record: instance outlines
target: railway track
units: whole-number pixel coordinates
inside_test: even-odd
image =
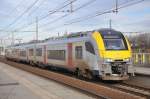
[[[148,88],[148,87],[137,84],[133,84],[135,85],[125,82],[124,82],[121,84],[128,86],[134,87],[135,88],[142,89],[146,91],[149,91],[150,93],[150,88]]]
[[[56,81],[73,87],[87,92],[94,95],[101,97],[99,98],[112,99],[146,99],[148,94],[141,95],[133,93],[132,91],[131,94],[129,90],[129,92],[125,91],[125,88],[122,88],[124,90],[120,90],[121,88],[121,86],[119,89],[118,85],[115,85],[112,87],[102,84],[98,84],[90,82],[85,81],[71,77],[57,73],[50,71],[45,70],[33,67],[27,65],[14,62],[5,60],[6,59],[0,59],[0,61],[12,66],[29,72],[37,75],[51,79]]]
[[[144,88],[145,87],[140,87],[135,85],[131,85],[126,83],[119,83],[121,84],[116,84],[112,85],[113,87],[119,89],[119,90],[123,90],[123,91],[132,93],[137,95],[144,96],[148,99],[150,99],[150,89]]]

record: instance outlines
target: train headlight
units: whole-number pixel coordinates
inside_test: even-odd
[[[128,58],[124,59],[124,61],[130,63],[131,62],[131,58]]]
[[[113,60],[109,58],[105,58],[107,59],[104,59],[104,62],[108,63],[109,62],[113,62]]]
[[[126,58],[124,61],[128,64],[132,64],[132,59],[130,58]]]

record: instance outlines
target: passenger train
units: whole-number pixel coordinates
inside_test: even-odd
[[[70,71],[75,73],[76,75],[86,77],[90,79],[96,76],[103,80],[127,80],[129,77],[134,75],[134,69],[132,65],[131,58],[132,54],[131,49],[129,42],[125,36],[120,32],[112,29],[109,29],[105,28],[107,29],[102,29],[85,32],[72,33],[64,37],[55,38],[47,40],[41,42],[37,42],[8,46],[6,50],[6,58],[20,62],[26,62],[31,64],[35,64],[41,66],[52,66],[54,67],[66,69]]]

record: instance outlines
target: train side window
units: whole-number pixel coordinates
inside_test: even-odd
[[[75,55],[76,59],[82,59],[82,55],[83,57],[82,52],[82,46],[76,46],[75,49]]]
[[[42,48],[37,48],[36,51],[36,56],[42,56]]]
[[[48,50],[48,59],[52,59],[61,60],[65,60],[65,56],[66,58],[65,54],[65,50]]]
[[[91,52],[89,53],[95,54],[94,48],[92,44],[90,43],[92,42],[87,42],[85,43],[86,49],[86,51]]]
[[[26,51],[20,51],[20,56],[25,57],[26,55]]]
[[[29,56],[33,56],[33,49],[29,49]]]

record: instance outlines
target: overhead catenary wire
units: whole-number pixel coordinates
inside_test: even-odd
[[[141,1],[138,0],[138,2],[131,3],[129,4],[125,4],[122,6],[118,7],[118,9],[126,8],[127,7],[141,2],[145,0],[139,0]],[[97,12],[95,16],[91,17],[92,18],[96,17],[97,16],[103,15],[104,14],[109,12],[105,11],[103,12],[98,12],[100,13]],[[53,28],[52,29],[58,28],[62,27],[62,25],[58,25],[60,26],[56,26]],[[69,25],[72,24],[75,24],[73,23],[71,23],[69,24],[63,24],[63,26]],[[115,11],[114,9],[111,9],[111,13]],[[86,19],[83,19],[84,22],[85,21],[89,19],[90,18]],[[81,22],[82,22],[82,19],[81,21],[78,22]],[[79,23],[77,22],[75,22],[76,23]],[[109,9],[108,11],[110,11]]]
[[[27,9],[16,18],[14,18],[16,19],[12,21],[14,22],[12,22],[4,28],[4,30],[7,29],[13,25],[21,19],[31,8],[32,10],[32,7],[40,0],[35,0]]]
[[[54,30],[58,28],[62,28],[62,27],[76,23],[77,23],[89,20],[89,19],[99,16],[110,13],[112,13],[116,12],[116,8],[108,10],[107,10],[103,12],[102,11],[98,11],[94,14],[92,13],[85,17],[77,18],[77,20],[78,21],[73,21],[68,23],[59,25],[48,29],[49,30]],[[138,1],[130,3],[129,2],[120,4],[120,7],[119,4],[117,9],[119,9],[117,10],[122,9],[133,5],[138,4],[146,0],[138,0]],[[136,1],[134,0],[133,0],[131,1]],[[74,19],[72,20],[76,20],[76,19]]]
[[[13,8],[9,14],[10,15],[12,15],[18,8],[25,0],[21,0],[16,6],[17,7]]]
[[[29,13],[28,15],[30,16],[31,15],[37,11],[40,7],[41,6],[46,2],[46,0],[42,0],[38,6],[30,12]],[[68,0],[66,1],[62,3],[66,3],[70,1]]]
[[[97,16],[103,15],[104,14],[116,12],[116,8],[113,9],[104,11],[105,12],[97,12],[97,13],[93,15],[93,14],[88,15],[88,16],[75,19],[72,20],[76,20],[78,21],[73,21],[69,23],[63,25],[68,25],[80,22],[85,21],[91,18],[93,18]],[[124,5],[123,3],[119,8],[118,6],[117,10],[131,6],[142,2],[145,0],[138,0],[138,1],[125,5],[127,4]]]
[[[91,0],[83,4],[77,8],[75,9],[70,13],[62,16],[51,21],[43,25],[39,26],[40,28],[43,27],[47,26],[51,23],[58,21],[66,17],[79,10],[91,4],[97,0]]]
[[[55,9],[46,15],[39,18],[38,20],[39,22],[43,20],[53,14],[56,13],[62,9],[66,7],[72,3],[78,0],[72,0],[72,2],[70,2],[60,7]],[[17,30],[23,29],[29,27],[29,26],[34,24],[36,22],[32,22],[26,25],[23,25],[23,26],[16,29]],[[68,2],[68,0],[64,2],[64,3]]]
[[[66,26],[67,24],[64,24],[60,25],[50,28],[50,30],[56,29],[57,28]],[[56,21],[63,18],[64,17],[68,15],[64,15],[63,17],[62,15],[62,18],[61,17],[53,21],[51,21],[51,23],[56,22]],[[96,13],[100,12],[99,13],[101,12],[102,14],[112,13],[110,12],[104,11],[104,13],[102,13],[102,11],[96,11]],[[77,10],[81,8],[85,6],[83,5],[79,7],[75,10]],[[127,3],[129,2],[125,2],[120,5],[122,5]],[[91,15],[89,16],[93,15],[93,13],[88,15]],[[45,24],[45,26],[48,26],[48,24]],[[116,9],[117,10],[115,7],[114,11],[114,13]],[[131,1],[136,1],[134,0],[133,0]],[[49,21],[49,23],[50,23],[50,22]],[[70,24],[68,24],[68,25],[69,25]]]
[[[71,0],[67,0],[63,3],[67,3],[62,6],[57,8],[56,8],[50,13],[46,15],[41,17],[42,18],[38,18],[38,20],[39,22],[53,14],[62,9],[66,7],[72,3],[78,0],[72,0],[72,2],[69,1]],[[13,30],[12,31],[18,30],[17,31],[22,29],[26,27],[28,27],[33,24],[37,22],[32,22],[32,23],[25,25],[23,25],[23,26]],[[13,24],[8,25],[11,26]],[[38,1],[40,0],[36,0]],[[36,4],[35,2],[34,4]],[[8,33],[7,35],[9,35]],[[32,7],[33,7],[33,6],[32,5]],[[29,8],[28,9],[29,11]],[[13,23],[14,23],[14,22],[13,21]]]
[[[24,1],[26,0],[22,0],[15,6],[16,7],[12,9],[10,13],[9,11],[9,16],[13,14],[23,2]],[[2,31],[1,29],[0,32]]]
[[[42,0],[35,9],[34,9],[28,13],[28,16],[30,16],[34,13],[44,4],[46,0]]]
[[[74,9],[72,13],[66,14],[51,21],[39,26],[40,28],[43,27],[47,26],[52,23],[59,21],[64,18],[72,14],[73,13],[74,13],[79,10],[86,7],[87,6],[91,4],[97,0],[91,0],[87,2],[78,7],[79,8]]]
[[[80,20],[82,18],[95,15],[95,14],[99,13],[108,12],[106,11],[110,12],[108,11],[113,10],[112,12],[117,13],[118,11],[118,0],[116,0],[116,3],[115,8],[112,8],[105,11],[99,11],[99,10],[95,12],[90,14],[83,17],[78,18],[70,20],[70,21],[75,20]],[[124,2],[121,4],[119,5],[123,5],[137,0],[130,0],[126,2]]]
[[[0,30],[0,32],[36,32],[34,31],[29,31],[31,30],[25,31],[6,31]]]

